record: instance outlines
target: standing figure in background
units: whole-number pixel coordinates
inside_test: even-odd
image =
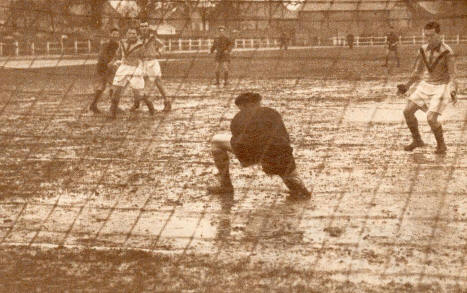
[[[421,46],[416,61],[416,65],[409,81],[405,84],[398,84],[398,92],[402,94],[406,92],[412,84],[422,79],[415,90],[410,96],[403,112],[407,125],[412,135],[413,139],[412,143],[404,148],[407,151],[412,151],[416,148],[425,146],[420,134],[418,127],[418,122],[415,114],[419,109],[427,113],[427,121],[435,137],[437,143],[436,154],[445,154],[447,149],[444,139],[442,126],[438,119],[450,101],[455,104],[457,101],[456,95],[458,86],[457,86],[454,54],[452,50],[448,45],[441,41],[440,32],[440,25],[436,22],[430,22],[425,27],[425,33],[428,43]]]
[[[398,52],[399,37],[397,35],[394,28],[390,26],[390,30],[386,37],[387,37],[387,47],[386,52],[385,63],[383,66],[387,67],[388,65],[389,57],[392,53],[395,57],[397,62],[397,67],[400,67],[400,60]]]
[[[224,86],[228,86],[229,82],[228,80],[229,74],[230,54],[233,48],[233,43],[231,39],[227,37],[224,26],[218,27],[219,33],[218,37],[215,39],[210,51],[212,53],[216,51],[215,59],[216,65],[215,71],[216,77],[216,85],[219,86],[220,82],[221,73],[224,72]]]
[[[288,36],[286,32],[282,31],[280,35],[279,41],[280,43],[280,49],[282,49],[287,50],[288,48],[288,44],[289,40]]]
[[[102,44],[101,48],[99,52],[94,83],[95,92],[94,94],[94,98],[90,106],[90,110],[96,114],[101,113],[97,106],[97,104],[101,97],[107,86],[111,84],[114,78],[115,73],[116,69],[111,63],[115,56],[119,46],[119,42],[120,34],[119,29],[115,27],[111,29],[110,36],[110,40]],[[110,91],[109,96],[113,96],[113,91],[111,87]]]
[[[113,82],[114,90],[112,97],[110,112],[111,118],[115,120],[121,95],[124,89],[129,85],[134,95],[134,100],[139,100],[144,89],[144,82],[142,66],[142,61],[145,55],[144,46],[142,41],[138,39],[137,31],[133,28],[129,28],[127,32],[126,39],[120,41],[116,56],[121,61],[116,61],[121,64],[116,72]]]
[[[348,45],[350,49],[353,49],[354,43],[354,35],[351,33],[350,33],[346,36],[346,40]]]
[[[145,83],[145,87],[144,94],[142,99],[148,107],[152,116],[155,112],[152,102],[149,97],[154,91],[154,88],[157,87],[164,101],[164,107],[163,111],[167,112],[171,110],[171,104],[161,79],[161,68],[158,60],[161,55],[160,51],[164,46],[163,42],[159,39],[157,37],[156,27],[150,28],[148,22],[140,22],[140,36],[144,46],[145,55],[143,61],[143,71]],[[130,111],[134,111],[139,108],[140,100],[136,100]]]

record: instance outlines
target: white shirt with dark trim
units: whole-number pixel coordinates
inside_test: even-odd
[[[131,44],[129,44],[127,40],[121,40],[119,43],[119,47],[117,51],[117,57],[121,58],[123,64],[133,66],[138,66],[143,59],[144,57],[144,46],[142,41],[138,39],[135,43]]]
[[[447,84],[455,77],[455,58],[453,50],[446,44],[441,41],[439,45],[432,48],[427,44],[422,45],[419,50],[413,75],[419,76],[421,78],[426,82],[432,84]]]
[[[164,48],[164,44],[161,40],[156,37],[152,35],[147,38],[142,39],[144,45],[144,49],[145,53],[144,60],[156,60],[160,58],[160,50]]]

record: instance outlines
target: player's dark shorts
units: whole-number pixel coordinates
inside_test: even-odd
[[[114,69],[110,67],[106,68],[98,67],[96,71],[95,77],[94,80],[94,86],[95,90],[99,90],[104,91],[106,87],[112,84],[115,75],[115,71]]]
[[[263,153],[252,148],[243,147],[240,145],[232,146],[233,151],[237,158],[243,166],[249,166],[255,164],[261,164],[263,170],[266,174],[283,176],[288,174],[295,170],[296,166],[293,154],[293,148],[285,145],[271,145],[265,149]]]
[[[221,54],[216,54],[215,59],[216,62],[230,62],[231,58],[230,59],[230,54],[228,53],[223,53]]]
[[[389,45],[388,48],[388,50],[393,51],[397,51],[398,48],[397,45]]]

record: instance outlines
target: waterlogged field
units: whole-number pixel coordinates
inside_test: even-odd
[[[236,291],[391,292],[465,292],[467,288],[467,146],[465,89],[457,106],[450,106],[442,117],[449,151],[445,157],[433,155],[435,142],[422,112],[418,116],[423,137],[428,146],[409,154],[401,150],[410,138],[401,114],[406,100],[395,95],[395,85],[406,77],[413,60],[413,53],[403,56],[402,68],[382,68],[381,50],[369,49],[347,50],[333,49],[284,52],[243,52],[233,60],[232,84],[227,88],[216,88],[210,79],[212,60],[203,55],[195,55],[163,66],[167,87],[173,99],[173,112],[149,117],[145,109],[131,115],[128,111],[132,103],[131,94],[124,96],[122,106],[125,111],[114,121],[87,111],[92,92],[92,67],[80,67],[22,71],[4,70],[0,110],[0,290],[5,292],[42,290],[53,291]],[[231,174],[236,189],[233,201],[206,194],[206,185],[214,182],[216,173],[210,154],[209,140],[215,133],[229,130],[229,122],[237,110],[233,102],[238,92],[252,90],[262,93],[264,104],[281,112],[292,139],[299,173],[313,192],[312,201],[295,203],[286,200],[287,191],[279,178],[266,176],[258,167],[241,169],[237,159],[231,158]],[[460,82],[465,84],[466,58],[458,47]],[[101,101],[100,108],[108,110],[108,97]],[[156,98],[156,108],[162,109],[162,101]]]

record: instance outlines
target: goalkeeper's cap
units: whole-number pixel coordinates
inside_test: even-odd
[[[120,29],[118,27],[114,26],[110,29],[110,33],[114,32],[115,31],[120,32]]]
[[[251,92],[247,92],[239,95],[235,100],[235,104],[238,106],[248,103],[257,103],[261,101],[262,97],[260,94]]]

